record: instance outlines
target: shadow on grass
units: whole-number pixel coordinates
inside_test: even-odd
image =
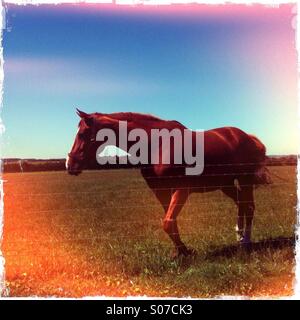
[[[241,252],[246,253],[259,252],[271,249],[272,250],[287,248],[295,248],[295,241],[296,241],[295,237],[278,237],[276,238],[271,238],[250,243],[251,244],[243,245],[239,244],[227,246],[221,248],[217,248],[217,249],[207,254],[207,258],[227,257],[228,258],[232,257]]]
[[[208,260],[216,261],[217,258],[231,258],[238,257],[246,261],[250,258],[250,254],[254,252],[264,253],[268,250],[275,250],[287,248],[294,249],[295,245],[296,237],[278,237],[276,238],[271,238],[250,243],[247,246],[239,244],[224,246],[215,248],[211,248],[210,251],[203,256],[200,254],[194,255],[196,256],[181,257],[176,260],[181,270],[187,269],[192,265],[201,264],[205,261],[210,261]]]

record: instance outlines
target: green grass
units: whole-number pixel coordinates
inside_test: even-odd
[[[5,175],[5,220],[3,250],[6,261],[6,278],[10,296],[40,295],[75,296],[104,295],[117,296],[135,295],[211,297],[221,295],[292,295],[294,259],[294,249],[290,242],[282,242],[281,238],[290,238],[294,235],[296,195],[296,166],[279,167],[270,167],[271,171],[287,179],[289,183],[274,178],[274,185],[262,186],[255,190],[256,210],[253,231],[253,240],[257,245],[252,252],[248,253],[237,247],[234,230],[237,214],[236,206],[220,192],[193,194],[178,218],[178,222],[182,238],[187,245],[197,250],[197,256],[174,261],[169,257],[173,245],[161,227],[163,211],[155,197],[147,187],[138,170],[88,171],[77,177],[70,176],[63,172],[42,172]]]

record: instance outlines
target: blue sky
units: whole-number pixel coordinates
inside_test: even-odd
[[[75,113],[75,106],[87,112],[106,112],[131,111],[151,113],[166,119],[176,119],[192,129],[207,129],[222,126],[236,126],[259,137],[266,144],[269,154],[281,154],[296,153],[298,149],[296,58],[291,6],[284,6],[279,9],[260,7],[255,8],[243,7],[228,9],[206,9],[201,7],[191,10],[178,10],[159,9],[139,10],[133,7],[113,9],[105,6],[9,6],[7,12],[7,28],[4,32],[3,42],[5,63],[4,100],[2,116],[6,128],[3,151],[4,157],[48,158],[65,157],[71,146],[77,129],[78,118]]]

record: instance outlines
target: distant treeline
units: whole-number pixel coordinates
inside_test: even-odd
[[[65,165],[65,159],[25,159],[12,158],[8,159],[2,159],[2,168],[4,173],[23,172],[29,172],[52,171],[62,171],[66,170]],[[272,166],[278,166],[291,165],[293,166],[297,165],[297,155],[288,155],[286,156],[267,156],[267,165]],[[94,169],[114,169],[127,168],[131,166],[122,164],[110,165],[112,164],[108,164],[106,165],[102,165]]]
[[[65,159],[19,159],[13,158],[15,159],[3,159],[2,162],[2,168],[4,173],[19,172],[25,172],[46,171],[62,171],[66,169],[65,166]]]

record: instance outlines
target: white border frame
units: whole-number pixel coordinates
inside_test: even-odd
[[[296,32],[296,49],[298,54],[300,51],[300,19],[298,19],[297,12],[298,4],[297,0],[292,1],[286,0],[259,0],[255,1],[249,0],[232,0],[230,1],[220,0],[144,0],[74,0],[1,0],[0,7],[0,159],[2,158],[1,154],[2,144],[2,136],[4,132],[4,127],[1,118],[1,110],[3,106],[3,92],[4,70],[3,66],[4,62],[2,41],[3,37],[3,31],[5,28],[6,23],[5,18],[5,11],[4,4],[11,4],[23,5],[30,4],[36,5],[49,4],[69,4],[88,3],[108,4],[125,5],[160,5],[183,4],[191,4],[224,5],[236,4],[247,5],[260,4],[268,6],[277,6],[281,4],[295,4]],[[296,245],[295,256],[296,262],[294,288],[294,295],[290,297],[280,297],[283,299],[300,299],[300,242],[298,239],[300,236],[300,205],[299,207],[300,191],[299,185],[300,179],[300,171],[297,174],[297,197],[298,201],[297,206],[297,220],[295,233],[296,237]],[[5,285],[5,260],[1,251],[1,245],[3,234],[4,203],[3,199],[4,193],[3,189],[2,168],[2,162],[0,161],[0,247],[0,296],[7,296],[8,291]],[[299,76],[300,72],[299,53],[298,55],[298,112],[298,116],[300,116],[300,85]],[[127,299],[152,299],[147,297],[127,297]],[[87,297],[85,298],[109,299],[113,299],[105,296],[100,297],[94,296],[96,297]],[[247,297],[234,296],[226,298],[247,299]],[[298,141],[298,156],[300,152],[300,141]],[[300,164],[300,158],[298,157],[297,169]],[[299,130],[300,128],[300,118],[299,120]],[[54,297],[50,299],[58,299]],[[29,297],[28,299],[33,299]]]

